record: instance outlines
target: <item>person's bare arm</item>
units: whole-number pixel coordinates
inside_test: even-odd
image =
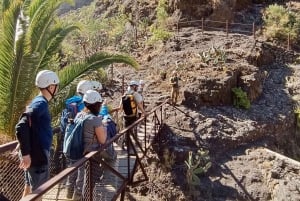
[[[137,105],[141,112],[142,112],[142,116],[145,116],[146,114],[146,113],[143,107],[143,101],[137,104]]]
[[[103,125],[101,126],[100,126],[96,128],[95,129],[96,136],[98,141],[100,144],[104,144],[106,141],[107,135],[105,127]]]

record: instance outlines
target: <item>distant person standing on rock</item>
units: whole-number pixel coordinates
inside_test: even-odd
[[[170,79],[170,84],[172,88],[171,93],[171,103],[174,105],[176,105],[179,94],[179,80],[181,80],[181,79],[178,75],[176,71],[174,71],[173,70],[172,75]]]

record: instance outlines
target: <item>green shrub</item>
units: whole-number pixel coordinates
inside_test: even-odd
[[[168,30],[167,25],[169,16],[167,12],[167,8],[168,8],[166,0],[159,0],[158,5],[156,9],[156,13],[157,19],[155,23],[150,27],[151,36],[148,43],[153,44],[159,41],[165,41],[172,37],[172,33]]]
[[[270,5],[266,10],[263,17],[264,23],[264,32],[265,36],[269,39],[282,41],[286,41],[288,37],[288,34],[290,34],[290,39],[295,41],[299,39],[300,25],[300,17],[297,13],[290,11],[286,8],[280,5],[274,4],[275,5]]]
[[[245,92],[239,87],[234,87],[236,88],[232,88],[233,96],[234,106],[238,108],[249,109],[251,105],[246,92]]]

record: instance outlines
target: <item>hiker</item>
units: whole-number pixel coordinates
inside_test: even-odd
[[[61,126],[60,126],[63,137],[65,134],[65,130],[67,126],[67,124],[73,121],[76,116],[78,112],[82,111],[85,106],[84,107],[83,97],[86,92],[87,91],[93,89],[99,89],[102,87],[101,83],[100,83],[96,81],[82,80],[77,84],[76,91],[78,93],[65,101],[66,107],[62,113],[61,118]],[[74,191],[74,186],[78,183],[82,183],[83,181],[83,177],[84,171],[83,167],[80,167],[77,172],[75,172],[67,177],[66,185],[67,191],[67,198],[70,199],[73,197]],[[73,165],[74,163],[78,161],[79,160],[73,160],[69,158],[66,155],[67,162],[67,166],[69,167]],[[65,139],[60,140],[64,142]]]
[[[94,89],[96,84],[91,81],[87,80],[82,80],[77,84],[76,91],[78,93],[65,101],[66,109],[64,109],[61,116],[61,120],[60,125],[61,133],[64,134],[66,127],[69,121],[75,118],[76,114],[81,111],[84,107],[84,105],[82,99],[85,92],[91,89]],[[96,81],[94,81],[100,84],[100,85],[102,84]]]
[[[139,83],[138,89],[137,92],[142,96],[143,102],[143,108],[145,108],[144,99],[143,94],[145,85],[145,81],[144,80],[140,80]],[[138,109],[138,117],[140,118],[142,115],[142,113],[140,109]]]
[[[132,80],[133,81],[130,81],[128,90],[125,93],[121,100],[119,107],[119,109],[123,109],[124,115],[123,117],[124,121],[124,126],[127,127],[131,125],[138,119],[138,115],[137,110],[138,108],[141,112],[141,116],[145,116],[146,114],[143,105],[143,99],[141,95],[137,92],[138,87],[138,83],[136,81]],[[124,150],[124,146],[126,141],[125,139],[122,143],[122,147]]]
[[[181,79],[178,75],[176,71],[174,71],[173,70],[172,75],[170,79],[170,84],[172,88],[171,93],[171,101],[172,105],[176,105],[179,94],[179,80],[181,80]]]
[[[101,83],[97,81],[90,81],[91,85],[92,85],[92,89],[95,90],[100,93],[101,91],[102,93],[103,88]]]
[[[48,106],[48,102],[53,99],[58,90],[59,79],[56,73],[52,71],[48,70],[41,70],[37,75],[35,80],[35,84],[39,89],[39,94],[31,102],[27,108],[27,112],[30,116],[29,125],[30,128],[33,128],[34,133],[27,133],[27,135],[20,136],[18,135],[18,131],[21,135],[26,133],[23,133],[19,129],[17,123],[16,129],[16,133],[20,146],[20,163],[19,167],[24,170],[25,178],[25,188],[29,184],[31,192],[38,188],[38,187],[49,179],[49,168],[50,164],[49,160],[50,154],[50,148],[52,144],[52,134],[51,119],[50,112]]]
[[[145,81],[144,80],[140,80],[139,82],[138,91],[137,89],[138,93],[140,93],[143,97],[143,93],[145,85]]]
[[[81,116],[92,115],[84,123],[83,135],[84,149],[84,154],[88,154],[89,152],[99,150],[100,146],[106,142],[107,135],[106,130],[103,125],[101,116],[99,116],[100,109],[103,101],[101,95],[97,91],[93,90],[88,90],[83,97],[83,101],[85,106],[81,112],[77,114],[76,118],[80,118]],[[92,159],[90,164],[93,170],[93,174],[90,179],[91,179],[91,191],[95,187],[95,183],[99,180],[103,173],[103,171],[100,165],[101,158],[101,153],[97,153]],[[85,194],[85,190],[89,182],[87,179],[88,170],[84,170],[84,179],[83,186],[79,183],[74,190],[73,200],[80,200],[83,194]]]

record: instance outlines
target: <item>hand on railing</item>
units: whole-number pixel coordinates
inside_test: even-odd
[[[21,161],[19,167],[20,168],[24,170],[28,169],[30,167],[31,163],[31,158],[29,154],[28,155],[22,156]]]

